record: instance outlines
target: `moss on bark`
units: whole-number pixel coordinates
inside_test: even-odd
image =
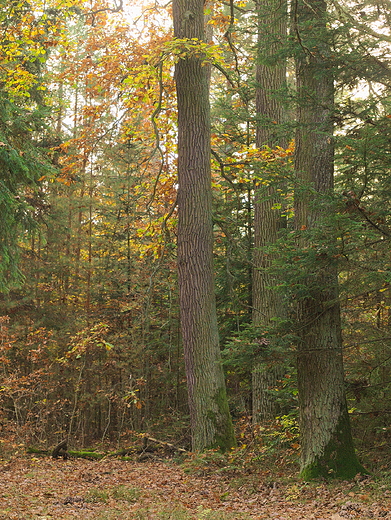
[[[95,460],[100,460],[106,456],[102,453],[100,453],[89,451],[69,451],[69,456],[77,458],[81,458]]]
[[[225,388],[220,388],[214,398],[218,412],[220,413],[216,414],[209,410],[209,419],[212,420],[215,431],[215,441],[213,446],[209,447],[213,449],[218,449],[223,453],[236,446],[236,440],[234,430],[228,405],[227,397]]]
[[[355,452],[351,435],[350,430],[348,413],[346,412],[341,414],[340,420],[329,442],[322,451],[322,453],[315,457],[314,460],[302,469],[300,475],[303,480],[307,481],[320,478],[333,479],[349,480],[353,478],[358,474],[368,474],[367,470],[361,465]]]

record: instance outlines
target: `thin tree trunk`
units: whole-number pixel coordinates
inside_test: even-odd
[[[300,299],[298,305],[298,381],[301,437],[301,473],[304,478],[326,477],[351,478],[363,469],[355,456],[345,395],[340,312],[338,297],[337,270],[332,258],[318,257],[321,267],[313,266],[306,281],[307,296]],[[332,69],[328,66],[329,48],[327,43],[326,14],[326,2],[322,0],[298,0],[293,9],[296,33],[301,53],[296,59],[296,67],[298,98],[298,128],[296,138],[295,166],[299,187],[296,194],[295,206],[296,228],[301,234],[301,248],[310,248],[309,234],[324,225],[324,216],[330,217],[333,208],[326,206],[327,197],[332,193],[334,156],[332,119],[334,90]],[[311,200],[315,195],[318,201],[320,193],[326,195],[322,199],[323,209]],[[332,231],[328,240],[334,240]]]
[[[213,254],[212,203],[210,160],[210,118],[208,68],[204,66],[200,57],[188,56],[179,60],[176,66],[175,76],[178,108],[178,206],[179,213],[178,232],[178,267],[181,322],[191,419],[193,450],[215,447],[227,450],[235,444],[233,429],[227,402],[224,375],[221,363],[214,288]],[[204,0],[173,0],[174,35],[177,39],[195,38],[204,41]]]
[[[265,145],[273,149],[277,146],[286,147],[286,138],[281,136],[281,124],[284,119],[284,107],[281,99],[282,91],[286,84],[286,60],[277,57],[277,53],[286,44],[287,28],[287,3],[283,0],[257,0],[258,16],[258,51],[256,71],[256,108],[257,116],[256,147],[262,149]],[[273,258],[265,249],[277,241],[281,222],[280,211],[272,208],[278,199],[275,185],[256,189],[254,204],[254,242],[253,263],[254,267],[252,291],[253,295],[253,312],[252,319],[254,327],[263,327],[267,330],[279,319],[284,319],[285,313],[282,295],[273,288],[278,281],[269,273]],[[276,403],[270,391],[276,385],[279,378],[283,375],[284,367],[274,359],[261,355],[255,362],[252,374],[252,407],[253,421],[256,423],[276,417],[277,409]]]

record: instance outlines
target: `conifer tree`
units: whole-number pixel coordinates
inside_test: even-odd
[[[47,58],[47,52],[44,47],[45,41],[51,39],[50,29],[44,25],[34,32],[33,23],[38,26],[40,22],[31,15],[31,7],[25,2],[12,2],[1,8],[0,17],[2,28],[0,47],[0,216],[0,291],[6,291],[14,284],[22,281],[17,262],[19,254],[18,237],[34,225],[34,215],[43,205],[43,193],[38,188],[38,180],[51,173],[52,169],[46,153],[43,137],[49,111],[45,104],[43,93],[42,67]]]

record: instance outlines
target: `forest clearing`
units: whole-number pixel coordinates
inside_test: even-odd
[[[7,520],[134,520],[344,520],[378,520],[391,518],[391,492],[388,480],[374,480],[370,478],[361,478],[348,482],[327,482],[305,483],[296,479],[283,467],[280,472],[256,470],[242,474],[215,467],[203,468],[204,475],[200,475],[168,460],[143,462],[112,460],[95,461],[82,459],[54,460],[50,458],[16,457],[6,462],[2,461],[0,467],[0,520]]]

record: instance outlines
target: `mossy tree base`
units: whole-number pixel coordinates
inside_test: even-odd
[[[320,455],[314,456],[312,461],[303,464],[300,475],[305,481],[313,480],[321,478],[330,479],[351,480],[358,474],[369,474],[359,462],[354,449],[349,422],[349,417],[346,409],[343,410],[338,424],[331,439]]]
[[[324,458],[318,458],[311,464],[302,469],[300,476],[304,481],[316,480],[321,478],[328,479],[350,480],[359,474],[368,474],[364,467],[360,464],[355,454],[352,456],[346,457],[342,460],[336,461],[330,460],[325,462]]]
[[[232,421],[230,414],[225,387],[221,387],[210,402],[210,408],[206,413],[202,410],[198,410],[198,416],[202,418],[202,423],[206,432],[201,430],[193,434],[194,451],[203,451],[206,449],[218,449],[222,454],[237,446],[236,439]],[[208,438],[214,439],[208,446],[204,441]],[[200,439],[197,437],[201,432]]]

